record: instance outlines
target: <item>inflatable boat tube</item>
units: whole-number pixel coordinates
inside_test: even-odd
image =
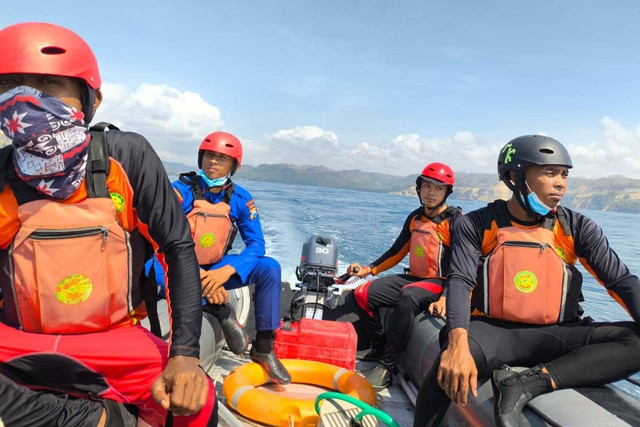
[[[200,364],[205,371],[208,371],[219,359],[222,348],[225,344],[223,333],[217,320],[212,316],[207,313],[203,313],[202,325],[200,341]],[[157,302],[157,308],[161,329],[163,339],[169,340],[170,324],[167,302],[164,298]],[[141,321],[142,326],[148,329],[150,328],[148,318]]]
[[[640,425],[640,401],[612,385],[607,385],[600,387],[595,387],[561,390],[539,396],[528,403],[520,418],[520,426],[604,425],[611,426]],[[398,367],[405,380],[409,381],[418,390],[439,353],[439,334],[445,323],[425,313],[416,317],[410,338],[399,359]],[[445,425],[494,425],[494,401],[490,381],[479,383],[477,399],[472,396],[466,406],[451,405],[445,419]],[[390,320],[392,309],[386,309],[381,312],[381,319],[385,327]]]

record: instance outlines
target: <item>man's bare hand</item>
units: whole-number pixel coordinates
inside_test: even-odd
[[[361,266],[359,263],[355,262],[350,265],[347,270],[347,274],[351,276],[363,277],[369,274],[371,274],[372,269],[368,266]]]
[[[172,411],[174,415],[180,416],[185,415],[190,415],[197,412],[203,408],[206,403],[209,385],[209,379],[202,369],[198,365],[198,359],[194,357],[178,356],[170,358],[165,368],[161,374],[154,382],[151,388],[152,395],[157,403],[167,410]]]
[[[236,272],[234,268],[226,264],[225,266],[211,270],[205,270],[201,269],[200,271],[202,290],[203,295],[211,304],[222,304],[228,301],[228,295],[224,289],[223,286],[231,277]]]
[[[464,405],[467,403],[468,393],[470,390],[474,397],[477,397],[477,381],[478,371],[474,360],[470,352],[468,344],[468,334],[466,330],[461,328],[454,328],[449,333],[449,342],[447,348],[442,354],[438,372],[438,383],[452,401]]]
[[[437,301],[430,304],[428,308],[429,313],[433,316],[435,312],[441,316],[444,317],[446,316],[446,298],[443,294]]]

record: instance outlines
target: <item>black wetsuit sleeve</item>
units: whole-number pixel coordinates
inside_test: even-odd
[[[443,242],[441,265],[442,271],[442,276],[447,277],[450,273],[450,267],[452,248],[451,248],[453,240],[455,224],[462,215],[460,210],[447,219],[449,240],[448,245]],[[446,279],[443,284],[443,288],[446,288],[448,286],[448,282]]]
[[[618,297],[636,322],[640,324],[640,281],[637,276],[633,275],[611,247],[602,230],[593,220],[579,213],[566,209],[574,238],[576,254],[587,269],[609,292]]]
[[[374,274],[378,274],[396,265],[406,256],[411,237],[411,232],[410,225],[413,218],[420,213],[422,208],[418,208],[410,214],[405,221],[400,233],[390,248],[381,256],[376,260],[370,264]]]
[[[121,164],[126,173],[134,193],[132,202],[139,220],[148,227],[148,234],[158,247],[158,252],[163,253],[168,267],[169,299],[171,310],[172,337],[170,351],[170,357],[179,355],[195,357],[199,357],[199,342],[202,312],[199,270],[188,223],[165,171],[160,159],[146,139],[137,134],[125,132],[111,131],[107,139],[109,143],[110,155]]]
[[[484,233],[484,221],[482,212],[487,208],[457,217],[454,224],[450,270],[447,280],[446,292],[447,300],[447,322],[450,329],[457,328],[468,328],[470,316],[470,296],[477,279],[477,270],[482,254],[482,244]]]

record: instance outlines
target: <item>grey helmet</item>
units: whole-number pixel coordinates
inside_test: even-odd
[[[561,165],[572,169],[572,161],[566,148],[558,141],[550,137],[539,135],[526,135],[514,139],[507,143],[500,151],[497,164],[499,179],[516,194],[516,199],[529,215],[535,218],[540,218],[530,207],[527,198],[528,191],[524,177],[524,170],[527,166],[536,165]],[[516,171],[513,182],[509,174],[510,171]]]

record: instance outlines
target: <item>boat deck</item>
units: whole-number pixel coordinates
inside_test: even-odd
[[[394,376],[394,382],[392,386],[378,393],[378,403],[377,407],[390,415],[397,421],[400,426],[411,426],[413,423],[414,407],[401,387],[397,376]],[[222,384],[225,378],[234,368],[250,361],[248,358],[241,357],[234,355],[227,350],[223,350],[222,354],[215,366],[208,371],[215,384],[216,392],[220,404],[226,404],[226,400],[222,392]],[[356,365],[356,371],[364,375],[376,366],[376,362],[366,362],[358,361]],[[261,425],[244,418],[227,406],[227,407],[238,419],[243,425],[250,426]],[[220,416],[219,425],[226,426],[230,425]],[[309,393],[311,387],[306,387],[308,389],[301,391]]]

